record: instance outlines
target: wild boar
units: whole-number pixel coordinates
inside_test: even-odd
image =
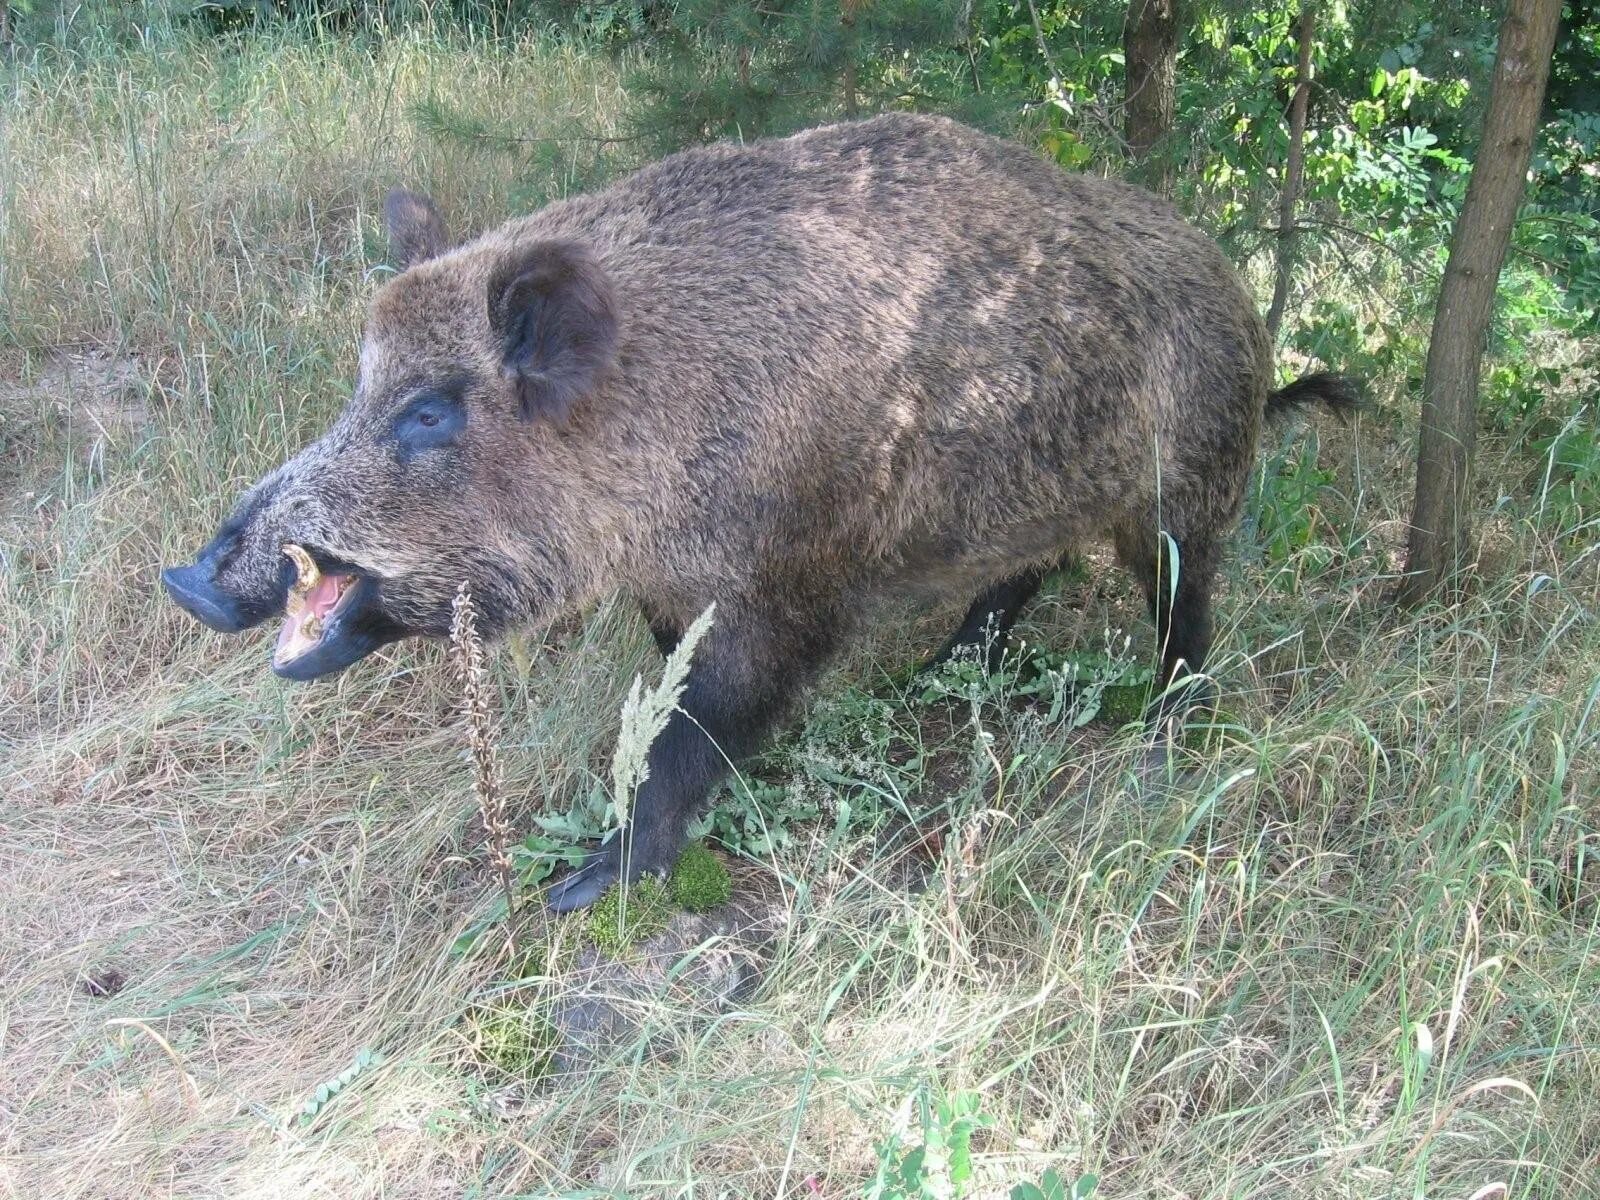
[[[936,117],[896,115],[814,129],[785,139],[689,149],[599,192],[565,200],[454,248],[430,200],[398,190],[385,203],[398,272],[371,300],[352,397],[326,434],[249,490],[193,564],[163,572],[171,597],[212,629],[236,633],[284,611],[296,573],[284,546],[306,548],[320,578],[299,588],[272,667],[290,680],[329,675],[399,637],[446,635],[457,585],[468,582],[490,632],[543,621],[618,591],[639,605],[664,650],[714,600],[715,627],[698,649],[679,709],[652,748],[629,828],[550,891],[557,911],[591,904],[613,880],[671,868],[690,818],[728,766],[758,744],[833,653],[887,598],[973,601],[952,643],[992,655],[1046,568],[1089,540],[1107,538],[1146,590],[1160,639],[1162,687],[1191,679],[1205,664],[1218,545],[1237,516],[1265,412],[1304,402],[1352,403],[1346,381],[1320,373],[1273,392],[1271,345],[1252,299],[1217,246],[1159,198],[1125,183],[1067,173],[1020,147]]]

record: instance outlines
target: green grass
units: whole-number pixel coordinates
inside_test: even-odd
[[[889,1143],[916,1144],[927,1097],[976,1093],[994,1125],[972,1138],[975,1195],[1092,1173],[1107,1197],[1576,1196],[1600,1193],[1600,638],[1596,555],[1540,523],[1540,495],[1491,443],[1482,468],[1488,554],[1467,600],[1407,617],[1388,608],[1415,413],[1322,434],[1319,464],[1338,481],[1309,544],[1267,561],[1241,536],[1223,589],[1217,662],[1226,727],[1167,753],[1138,734],[982,689],[930,703],[885,681],[939,641],[953,614],[897,623],[841,665],[755,786],[808,813],[765,860],[791,912],[760,986],[714,1020],[666,1000],[645,1008],[637,1038],[556,1093],[539,1089],[543,1041],[515,1042],[521,995],[555,994],[561,967],[512,983],[491,955],[453,955],[451,944],[492,906],[447,666],[438,647],[398,646],[327,685],[287,688],[269,677],[264,643],[205,634],[158,598],[156,570],[205,537],[233,493],[319,428],[347,388],[387,184],[430,187],[458,229],[474,229],[628,160],[510,155],[433,140],[407,114],[430,98],[513,126],[614,128],[624,102],[611,63],[535,43],[500,47],[405,31],[377,45],[285,34],[228,46],[163,37],[42,52],[0,73],[0,853],[0,1177],[9,1194],[48,1196],[772,1196],[859,1196]],[[496,653],[508,788],[518,829],[582,801],[603,779],[626,685],[654,656],[638,618],[610,604],[548,635]],[[1137,656],[1151,638],[1124,580],[1094,562],[1029,615],[1029,641],[1091,652],[1129,632]],[[532,931],[527,961],[568,963],[582,919]],[[492,1013],[501,1065],[490,1079],[472,1038]],[[111,966],[126,977],[114,996],[91,997],[80,981]]]

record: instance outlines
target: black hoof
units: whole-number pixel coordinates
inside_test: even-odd
[[[619,856],[608,845],[590,854],[581,865],[573,869],[551,886],[546,895],[548,909],[558,914],[579,910],[593,905],[620,876]]]
[[[556,914],[567,913],[590,907],[602,897],[610,887],[623,879],[622,861],[624,846],[622,839],[618,838],[593,852],[583,862],[551,886],[546,894],[546,906]],[[636,853],[629,865],[627,877],[630,884],[649,872],[665,876],[671,864],[665,867]]]

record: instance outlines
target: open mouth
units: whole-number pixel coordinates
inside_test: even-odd
[[[286,596],[283,623],[273,649],[272,666],[274,672],[288,679],[306,680],[342,669],[396,636],[371,608],[375,595],[375,581],[355,570],[323,566],[303,547],[289,542],[282,549],[294,566],[297,575]]]
[[[320,646],[329,624],[348,601],[358,581],[357,575],[321,571],[308,551],[290,542],[283,550],[296,567],[297,577],[287,596],[285,618],[274,648],[274,665],[283,665],[302,657]]]

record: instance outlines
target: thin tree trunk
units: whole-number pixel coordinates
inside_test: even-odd
[[[975,94],[982,95],[983,91],[979,67],[974,47],[975,25],[975,0],[966,0],[961,22],[964,33],[964,47],[970,66]]]
[[[1314,0],[1303,0],[1299,19],[1296,85],[1290,105],[1289,138],[1284,183],[1280,198],[1277,265],[1273,296],[1266,320],[1270,334],[1275,341],[1280,328],[1292,279],[1297,247],[1295,212],[1303,182],[1304,138],[1311,77],[1311,62],[1314,34]]]
[[[1499,33],[1498,50],[1483,134],[1471,173],[1467,194],[1455,227],[1436,309],[1425,373],[1415,500],[1411,522],[1407,571],[1396,596],[1400,605],[1415,605],[1445,585],[1453,585],[1468,555],[1470,529],[1468,508],[1477,419],[1479,372],[1499,276],[1522,198],[1563,0],[1510,0]]]
[[[858,113],[858,95],[855,28],[857,9],[861,0],[841,0],[841,23],[844,33],[843,37],[845,57],[843,71],[844,110],[847,117],[855,117]]]
[[[1125,72],[1124,135],[1145,183],[1165,196],[1170,193],[1172,181],[1171,147],[1167,144],[1173,124],[1178,18],[1178,0],[1131,0],[1123,30]]]

